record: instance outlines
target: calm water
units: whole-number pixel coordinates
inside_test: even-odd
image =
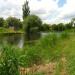
[[[37,37],[40,38],[40,36],[38,37],[37,35],[29,37],[32,38],[28,41],[25,36],[24,34],[19,34],[13,33],[15,34],[11,33],[8,33],[10,34],[0,34],[0,46],[4,44],[7,45],[8,44],[12,44],[10,45],[15,46],[21,48],[27,43],[33,43],[31,41],[38,39],[37,38]]]
[[[24,35],[22,34],[14,34],[10,33],[12,34],[0,34],[0,45],[6,44],[4,45],[10,44],[16,46],[20,48],[22,48],[24,43]]]
[[[31,38],[28,42],[24,34],[18,34],[14,33],[16,34],[8,33],[10,34],[0,34],[0,46],[4,44],[6,45],[11,44],[13,46],[15,46],[21,48],[24,46],[26,45],[24,44],[31,44],[36,40],[40,38],[40,37],[43,37],[51,33],[41,33],[41,36],[40,35],[30,36],[30,38]]]

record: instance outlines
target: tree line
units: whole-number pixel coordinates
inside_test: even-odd
[[[65,23],[53,24],[47,24],[45,23],[43,24],[41,19],[37,16],[33,14],[30,14],[30,8],[28,4],[29,2],[26,0],[26,1],[23,6],[22,8],[23,14],[22,18],[23,16],[23,21],[22,21],[19,19],[15,17],[9,17],[6,19],[5,19],[1,17],[0,18],[0,27],[8,28],[13,27],[14,27],[14,31],[15,30],[23,29],[27,34],[30,34],[32,32],[37,32],[44,31],[42,32],[49,31],[65,31],[63,30],[74,28],[73,25],[73,24],[75,20],[75,19],[72,19],[72,21],[68,23],[64,24]]]

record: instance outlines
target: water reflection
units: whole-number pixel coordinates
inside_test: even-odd
[[[0,45],[4,45],[2,44],[9,45],[7,44],[13,45],[17,47],[22,48],[24,46],[26,45],[24,44],[29,44],[33,43],[33,40],[35,40],[39,38],[40,38],[40,34],[36,35],[32,34],[34,35],[30,35],[30,39],[27,39],[27,36],[24,34],[19,34],[13,33],[10,33],[6,34],[0,34]]]
[[[14,34],[10,33],[8,34],[0,34],[0,45],[6,44],[4,45],[7,45],[8,44],[16,46],[22,48],[23,46],[23,42],[24,42],[23,38],[23,34]]]

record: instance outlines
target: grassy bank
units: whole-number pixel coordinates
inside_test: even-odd
[[[1,48],[0,61],[0,74],[3,75],[7,72],[9,73],[8,74],[13,75],[12,71],[13,73],[13,70],[15,75],[19,75],[19,73],[18,68],[21,67],[30,68],[28,67],[33,67],[34,64],[38,66],[39,65],[45,64],[49,64],[50,62],[54,62],[56,63],[55,74],[56,75],[62,75],[62,68],[64,71],[63,70],[63,74],[65,70],[66,74],[64,75],[73,75],[75,74],[74,70],[75,70],[74,64],[75,60],[74,57],[75,59],[75,51],[74,53],[75,47],[75,34],[73,33],[71,34],[66,31],[67,32],[63,32],[59,35],[55,34],[57,33],[50,34],[42,38],[39,39],[41,40],[39,40],[33,45],[24,45],[26,46],[22,49],[16,48],[9,45],[10,46],[4,46],[4,44]],[[47,75],[47,74],[42,72],[40,73],[36,72],[38,73],[30,74],[28,75]],[[14,71],[15,69],[16,71],[16,72]],[[11,72],[10,70],[11,68]]]
[[[6,28],[0,27],[0,34],[5,33],[23,33],[25,32],[21,29],[22,30],[15,30],[11,28]]]

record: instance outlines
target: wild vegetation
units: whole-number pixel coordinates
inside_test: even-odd
[[[16,48],[10,45],[4,46],[4,44],[1,48],[0,61],[0,75],[19,75],[20,73],[19,69],[22,67],[25,68],[30,68],[34,66],[34,65],[38,66],[43,64],[43,66],[48,66],[44,64],[56,63],[57,68],[56,66],[55,71],[55,75],[57,74],[58,75],[63,75],[61,74],[63,67],[63,65],[65,65],[64,67],[66,67],[65,72],[66,70],[66,74],[72,75],[72,74],[74,75],[74,51],[75,47],[74,44],[75,38],[74,40],[75,36],[73,31],[73,34],[69,34],[66,30],[66,32],[63,32],[60,34],[59,35],[55,33],[50,34],[44,37],[39,39],[35,44],[36,45],[27,45],[22,49]],[[29,75],[34,75],[34,74],[37,75],[47,75],[47,72],[44,72],[44,74],[42,69],[40,74],[38,71],[38,68],[37,70],[34,70],[34,72],[31,71],[29,72],[28,73]],[[29,74],[30,72],[31,73],[33,74],[31,74]],[[49,64],[48,67],[50,67]],[[34,68],[36,69],[36,67]]]
[[[23,6],[22,11],[23,9],[23,21],[15,17],[9,17],[6,19],[0,18],[0,32],[3,33],[23,33],[24,35],[24,39],[26,40],[27,38],[27,42],[30,41],[28,42],[34,41],[34,43],[25,44],[23,48],[19,48],[11,45],[9,44],[0,44],[0,75],[20,75],[22,70],[24,74],[22,74],[23,75],[74,75],[75,73],[75,69],[74,65],[75,61],[75,45],[74,47],[75,41],[75,25],[74,23],[75,19],[72,19],[71,22],[64,24],[65,23],[53,24],[47,24],[45,23],[43,24],[41,19],[38,16],[30,14],[30,9],[28,5],[28,1],[26,0],[26,1]],[[38,39],[33,39],[32,35],[39,36],[40,36],[42,32],[46,32],[50,33],[43,37],[41,37]]]

